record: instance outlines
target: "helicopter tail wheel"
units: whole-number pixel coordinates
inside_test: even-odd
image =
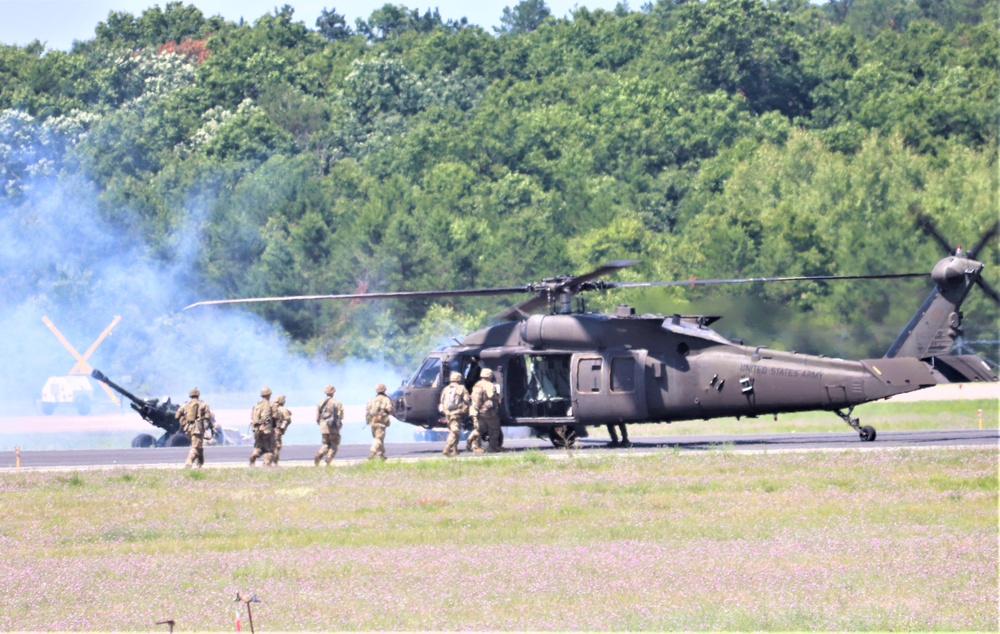
[[[858,418],[852,418],[853,406],[845,412],[840,410],[835,410],[835,413],[845,421],[849,425],[858,432],[862,441],[867,442],[875,441],[876,435],[876,430],[872,427],[867,425],[862,427]]]

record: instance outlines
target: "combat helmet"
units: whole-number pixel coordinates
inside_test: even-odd
[[[481,377],[487,379],[492,379],[493,377],[493,372],[492,370],[488,368],[484,368],[481,372]]]
[[[454,371],[450,373],[449,381],[453,383],[457,383],[462,381],[462,377],[461,373]]]
[[[275,402],[278,405],[285,405],[286,399],[287,398],[283,395],[278,395],[280,396],[276,397]]]
[[[272,395],[272,390],[268,387],[263,387],[260,393],[262,397],[268,397]]]
[[[195,387],[196,388],[192,388],[189,392],[189,397],[194,398],[200,397],[200,393],[199,389]]]
[[[386,392],[386,385],[382,383],[380,383],[376,385],[375,390],[376,388],[376,393],[383,394]]]
[[[333,396],[336,390],[336,388],[332,385],[326,385],[324,388],[324,393],[330,396]]]

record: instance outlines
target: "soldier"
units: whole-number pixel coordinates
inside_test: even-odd
[[[197,387],[189,391],[190,400],[184,404],[176,411],[175,416],[179,422],[182,430],[190,437],[190,450],[184,466],[189,468],[193,466],[202,467],[204,463],[204,444],[206,437],[211,438],[214,432],[214,418],[208,405],[200,399],[200,392]]]
[[[610,423],[606,425],[610,438],[610,442],[606,445],[610,448],[621,447],[627,448],[632,446],[628,438],[626,423],[620,423],[617,425],[621,432],[621,440],[620,442],[614,424]]]
[[[497,452],[502,451],[500,421],[500,406],[501,398],[496,385],[492,382],[493,372],[488,368],[483,368],[479,379],[472,389],[470,412],[475,422],[475,427],[478,432],[476,443],[481,445],[474,450],[477,454],[482,452],[480,437],[488,435],[489,445],[488,452]]]
[[[366,405],[366,424],[371,426],[374,439],[370,449],[369,461],[378,455],[382,460],[386,459],[384,444],[386,429],[390,424],[389,416],[393,413],[392,402],[386,394],[386,386],[380,383],[376,385],[376,395]]]
[[[251,422],[255,441],[254,450],[249,459],[249,465],[253,466],[257,458],[263,456],[265,465],[271,466],[273,460],[275,415],[274,405],[270,401],[272,391],[267,386],[261,390],[261,399],[252,409]]]
[[[274,406],[275,418],[274,452],[272,459],[272,464],[277,466],[279,462],[280,453],[282,446],[282,438],[292,421],[291,413],[289,409],[285,407],[286,399],[285,395],[279,395],[275,400]]]
[[[449,433],[443,453],[449,457],[458,455],[458,442],[463,423],[469,412],[469,407],[471,400],[470,396],[462,382],[462,375],[458,372],[451,372],[449,385],[444,388],[441,395],[439,406],[439,411],[445,415]]]
[[[343,423],[343,405],[333,398],[335,391],[335,386],[328,385],[323,389],[327,397],[318,403],[316,421],[320,428],[322,445],[314,458],[314,463],[317,467],[325,456],[326,465],[329,465],[336,455],[341,441],[340,431]]]

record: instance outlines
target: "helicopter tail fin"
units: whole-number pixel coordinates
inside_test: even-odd
[[[954,341],[961,333],[961,305],[974,285],[979,281],[983,264],[963,254],[959,251],[937,263],[931,274],[936,286],[886,353],[884,358],[907,357],[925,358],[946,355],[951,351]]]

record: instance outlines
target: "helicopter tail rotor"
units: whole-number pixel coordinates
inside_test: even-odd
[[[952,247],[950,243],[939,230],[929,215],[923,212],[917,203],[909,207],[909,212],[913,216],[917,227],[934,240],[947,252],[953,256],[960,256],[974,261],[980,252],[1000,231],[1000,221],[994,222],[981,236],[974,246],[969,251],[962,251],[960,247]],[[1000,294],[985,280],[981,276],[977,276],[975,282],[983,291],[990,298],[998,305],[1000,305]]]

